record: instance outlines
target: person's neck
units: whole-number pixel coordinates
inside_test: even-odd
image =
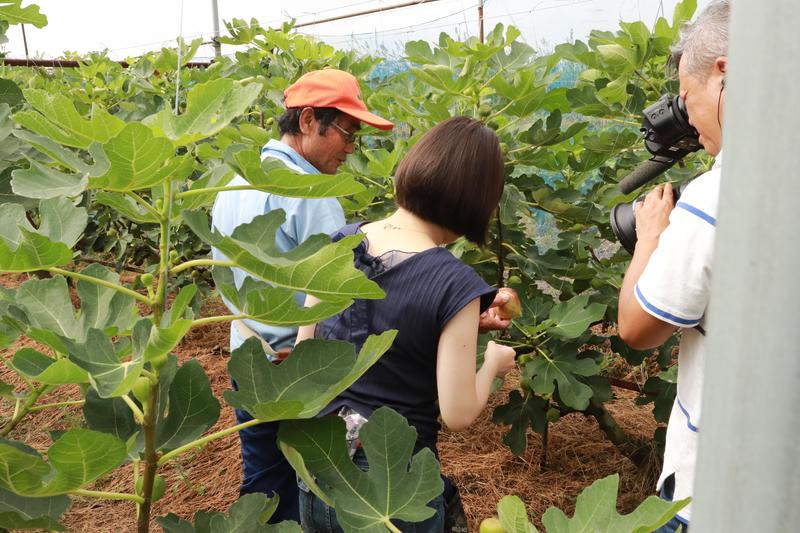
[[[304,160],[309,161],[302,148],[300,140],[300,136],[292,135],[287,135],[282,136],[280,140],[283,144],[287,145],[300,155]]]
[[[379,223],[380,226],[387,230],[404,231],[415,233],[428,238],[434,245],[439,246],[450,242],[449,233],[446,229],[436,224],[427,221],[407,210],[399,207],[397,211]]]

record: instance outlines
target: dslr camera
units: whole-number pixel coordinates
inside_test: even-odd
[[[652,154],[651,158],[641,164],[618,184],[623,194],[627,194],[637,189],[663,173],[687,155],[702,148],[697,131],[689,123],[685,104],[681,97],[665,94],[655,103],[643,110],[643,119],[641,131],[647,150]],[[642,200],[643,195],[630,203],[618,204],[611,210],[611,221],[612,229],[619,242],[632,255],[637,241],[634,211],[636,203]],[[676,203],[683,187],[673,190]]]

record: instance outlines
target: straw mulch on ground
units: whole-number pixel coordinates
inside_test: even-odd
[[[553,504],[571,513],[578,493],[595,480],[613,473],[621,475],[619,511],[628,512],[653,491],[653,471],[640,472],[605,438],[594,420],[578,414],[568,415],[550,426],[547,467],[541,472],[542,438],[530,432],[526,452],[516,458],[501,442],[505,429],[491,423],[491,405],[468,431],[459,433],[442,432],[439,446],[443,471],[454,480],[460,489],[471,530],[476,531],[481,520],[495,513],[496,502],[504,495],[515,494],[524,500],[536,525],[545,510]],[[167,494],[153,509],[154,518],[172,512],[189,519],[198,510],[225,511],[237,497],[241,466],[237,435],[232,435],[214,442],[203,449],[184,456],[160,472],[167,478]],[[195,358],[209,375],[214,392],[222,405],[222,414],[212,432],[235,424],[233,410],[222,402],[222,392],[230,387],[226,367],[228,359],[228,324],[213,324],[191,331],[178,348],[179,360]],[[136,522],[134,504],[76,497],[62,521],[73,532],[134,531]],[[10,436],[44,452],[50,445],[49,431],[74,427],[81,422],[80,407],[69,407],[32,413]],[[618,399],[608,404],[609,409],[625,429],[635,435],[650,437],[655,427],[649,406],[634,405],[634,393],[616,390]],[[130,465],[100,480],[92,489],[131,492]],[[53,402],[80,398],[77,388],[62,388],[39,402]],[[513,374],[491,403],[496,405],[516,383]],[[4,286],[17,286],[26,276],[5,275],[0,280]],[[9,383],[18,383],[13,373],[2,366],[0,379]],[[211,303],[203,313],[209,315],[225,312],[220,303]],[[36,347],[35,343],[24,341],[3,352],[7,358],[23,345]],[[4,401],[0,414],[3,419],[11,415],[8,403]],[[161,529],[153,522],[154,532]]]

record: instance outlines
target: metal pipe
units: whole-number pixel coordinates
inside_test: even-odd
[[[214,54],[216,58],[220,58],[222,54],[221,53],[221,43],[219,42],[220,32],[219,22],[218,1],[216,0],[211,0],[212,7],[213,29],[213,36],[212,43],[214,50]]]
[[[484,0],[480,0],[478,6],[479,31],[479,38],[481,43],[484,43]]]

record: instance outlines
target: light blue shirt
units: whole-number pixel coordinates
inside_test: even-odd
[[[284,209],[286,220],[276,233],[276,244],[281,251],[291,250],[306,240],[312,235],[321,233],[330,234],[344,226],[345,220],[342,207],[335,198],[313,199],[291,198],[254,190],[239,190],[219,192],[212,209],[212,227],[224,235],[231,235],[237,226],[248,223],[254,218],[277,209]],[[262,158],[273,157],[281,160],[291,169],[304,174],[319,174],[318,170],[286,144],[276,140],[270,140],[261,151]],[[275,350],[293,345],[297,332],[296,328],[269,326],[246,319],[246,324],[265,339]],[[232,324],[230,350],[238,348],[244,340]],[[233,268],[235,284],[240,288],[248,274],[241,269]],[[241,176],[236,176],[228,185],[248,185]],[[232,303],[223,298],[225,304],[234,315],[240,313]],[[225,256],[216,249],[212,249],[213,259],[227,260]],[[294,296],[299,305],[303,305],[305,295],[299,292]]]

